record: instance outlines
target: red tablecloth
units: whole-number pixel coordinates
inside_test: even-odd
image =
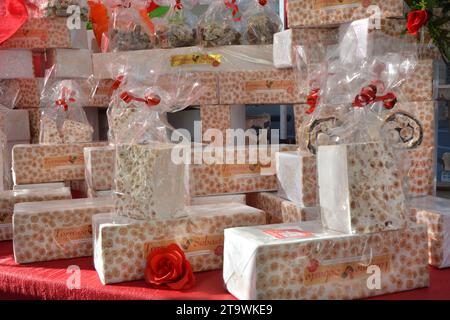
[[[62,260],[24,265],[17,265],[14,261],[11,242],[0,242],[0,299],[18,299],[22,298],[31,299],[218,299],[235,299],[224,288],[222,280],[222,271],[196,273],[197,286],[192,290],[183,292],[149,289],[143,281],[137,281],[114,285],[102,285],[93,266],[92,258],[82,258],[66,260]],[[450,269],[444,270],[439,270],[430,267],[431,285],[427,288],[378,297],[374,299],[450,299]],[[68,289],[66,283],[70,276],[67,272],[67,268],[72,265],[77,265],[81,270],[81,289]]]

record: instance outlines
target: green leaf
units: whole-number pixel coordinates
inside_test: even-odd
[[[86,29],[88,30],[92,30],[93,28],[93,26],[92,21],[87,21],[86,24]]]
[[[157,8],[149,13],[149,17],[152,18],[161,18],[165,16],[169,10],[170,8],[170,6],[161,6]]]

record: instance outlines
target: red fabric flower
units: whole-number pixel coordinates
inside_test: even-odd
[[[427,24],[428,20],[428,12],[425,10],[413,10],[415,11],[411,11],[408,15],[408,19],[407,24],[408,33],[412,35],[417,35],[417,33],[421,28]]]
[[[147,263],[144,274],[145,276],[145,281],[152,287],[176,290],[191,289],[195,284],[195,280],[191,266],[182,249],[176,244],[171,244],[168,246],[151,250],[147,258]]]
[[[23,0],[3,0],[0,4],[0,44],[8,39],[27,21],[28,17],[28,11],[26,6]]]

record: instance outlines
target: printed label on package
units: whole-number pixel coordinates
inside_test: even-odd
[[[218,67],[221,63],[222,56],[219,54],[202,54],[195,54],[175,55],[171,56],[171,66],[176,67],[186,65],[210,65],[214,67]]]
[[[324,261],[320,262],[315,259],[311,259],[307,268],[305,268],[304,275],[304,285],[308,286],[343,281],[349,281],[368,277],[367,271],[368,265],[374,265],[378,266],[383,274],[390,272],[391,266],[391,255],[374,256],[370,261],[363,261],[364,257],[354,257],[345,262],[339,261]]]
[[[294,86],[295,84],[293,80],[253,80],[245,82],[245,91],[248,92],[262,93],[267,92],[286,92],[292,94],[294,90]]]
[[[178,237],[174,239],[153,241],[145,243],[144,248],[145,257],[152,250],[167,246],[174,243],[180,246],[187,255],[199,252],[206,252],[204,251],[212,252],[219,256],[223,256],[223,252],[224,234],[218,234],[216,235],[190,236],[182,237]]]
[[[60,246],[64,246],[68,243],[74,243],[79,242],[92,241],[92,225],[87,225],[75,227],[65,228],[54,229],[54,239]]]
[[[304,231],[300,229],[290,228],[292,229],[271,229],[263,230],[263,234],[264,233],[277,239],[292,239],[307,238],[312,237],[315,235],[314,234],[310,232]]]
[[[45,157],[43,160],[45,169],[70,169],[74,167],[84,167],[84,156],[83,152],[78,154],[73,154],[57,156],[53,156]]]
[[[329,9],[348,8],[352,8],[357,7],[365,2],[369,2],[370,4],[370,1],[358,0],[314,0],[314,6],[313,6],[315,10],[324,9]]]

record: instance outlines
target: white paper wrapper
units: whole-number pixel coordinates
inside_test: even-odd
[[[155,220],[149,221],[135,220],[110,214],[109,217],[105,215],[97,215],[93,217],[93,229],[96,234],[94,248],[94,263],[102,283],[107,284],[143,279],[147,253],[154,247],[166,246],[172,243],[178,244],[185,252],[194,272],[218,269],[222,268],[222,257],[224,228],[265,224],[266,219],[265,212],[239,203],[229,203],[187,207],[186,209],[187,218],[167,220]]]
[[[426,225],[428,230],[428,239],[429,261],[430,264],[438,268],[443,268],[450,267],[450,200],[448,199],[429,196],[424,197],[413,198],[407,202],[411,212],[411,213],[418,223]]]
[[[25,263],[63,259],[87,256],[92,256],[92,216],[99,213],[110,212],[114,209],[114,202],[112,198],[98,198],[94,199],[80,199],[22,203],[15,206],[13,219],[14,235],[14,254],[16,263]]]
[[[287,224],[225,229],[224,262],[223,277],[227,290],[236,297],[243,300],[255,299],[262,300],[283,299],[306,300],[329,299],[356,299],[425,287],[429,285],[429,275],[427,261],[427,251],[426,228],[421,225],[414,225],[400,230],[367,234],[348,235],[323,229],[319,222],[306,222],[299,224]],[[375,281],[374,269],[380,275],[379,282]]]
[[[278,152],[276,155],[277,177],[278,185],[278,192],[280,196],[289,200],[301,207],[317,206],[317,182],[316,157],[308,152],[291,151],[289,152]]]

